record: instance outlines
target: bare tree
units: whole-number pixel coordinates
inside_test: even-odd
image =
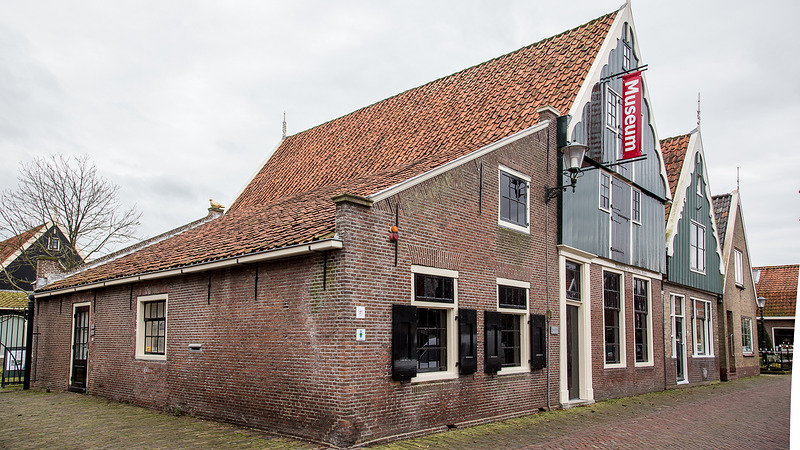
[[[110,245],[126,242],[134,238],[141,214],[135,206],[125,209],[119,200],[119,187],[101,176],[87,155],[68,157],[59,154],[37,159],[20,167],[17,190],[4,190],[0,195],[0,235],[10,237],[19,235],[48,223],[57,224],[67,239],[70,249],[80,250],[80,255],[74,251],[63,253],[59,258],[66,269],[71,269],[84,260],[99,256],[104,248]]]

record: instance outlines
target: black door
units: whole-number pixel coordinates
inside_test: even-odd
[[[87,368],[88,357],[89,321],[89,306],[75,308],[72,351],[72,365],[70,385],[70,391],[79,392],[86,392]]]
[[[580,372],[579,365],[579,347],[578,324],[578,307],[573,305],[567,305],[566,323],[567,343],[567,380],[569,396],[570,400],[580,398],[580,387],[579,376]]]

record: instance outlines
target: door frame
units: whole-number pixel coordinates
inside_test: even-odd
[[[591,325],[591,285],[592,255],[564,245],[559,245],[559,281],[558,285],[559,293],[559,338],[559,375],[560,403],[563,405],[593,403],[594,397],[592,385]],[[567,373],[567,331],[566,316],[567,304],[578,307],[578,346],[579,398],[571,400],[569,395]],[[566,300],[566,259],[580,264],[581,270],[580,278],[581,282],[581,301]]]
[[[89,329],[91,330],[91,302],[82,302],[73,304],[72,312],[71,325],[70,354],[69,365],[68,391],[72,389],[73,372],[74,366],[73,362],[74,360],[75,328],[75,321],[76,309],[86,307],[88,308],[87,312],[89,319]],[[88,387],[89,364],[88,351],[87,353],[86,380],[85,382],[84,393]],[[91,331],[87,337],[87,344],[91,343]]]
[[[681,358],[683,370],[683,379],[679,381],[677,372],[678,360],[676,364],[675,380],[677,384],[684,384],[688,383],[688,367],[687,346],[692,344],[687,342],[686,323],[686,310],[687,304],[685,295],[673,293],[670,293],[671,321],[671,327],[673,331],[672,342],[672,347],[673,355],[676,359]],[[677,333],[681,332],[683,347],[683,351],[678,354],[677,347]],[[681,315],[675,314],[675,307],[677,298],[681,300]],[[676,319],[681,317],[681,331],[676,328]]]

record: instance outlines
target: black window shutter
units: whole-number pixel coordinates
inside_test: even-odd
[[[491,311],[484,311],[485,323],[485,373],[496,373],[502,368],[501,339],[501,321],[502,313]]]
[[[473,309],[464,309],[460,308],[458,311],[459,346],[459,374],[474,374],[477,370],[477,311]]]
[[[530,315],[530,322],[531,350],[531,365],[532,369],[541,369],[546,367],[546,319],[544,315]]]
[[[392,378],[397,381],[406,381],[416,376],[418,363],[417,360],[417,333],[416,329],[417,319],[417,309],[415,306],[394,304],[392,312]]]

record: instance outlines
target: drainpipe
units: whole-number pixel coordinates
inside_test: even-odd
[[[668,389],[667,388],[667,364],[666,347],[663,351],[663,362],[664,384],[664,390]],[[662,343],[666,346],[666,325],[665,327],[666,320],[662,317]],[[662,288],[661,293],[661,297],[662,315],[664,314],[664,291]],[[669,316],[671,317],[671,313]],[[670,325],[671,328],[671,322]]]

